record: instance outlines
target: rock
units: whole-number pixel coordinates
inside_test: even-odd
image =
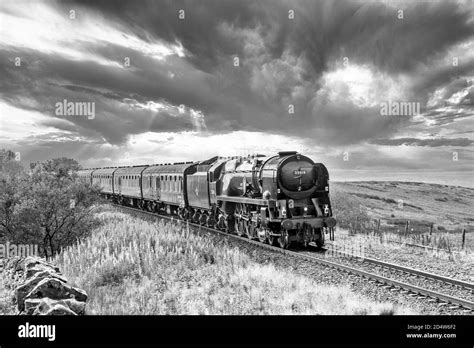
[[[33,313],[40,304],[46,300],[50,300],[46,298],[42,298],[40,299],[26,299],[24,302],[24,313],[22,314],[30,315],[34,314]]]
[[[48,262],[43,259],[36,257],[26,257],[22,263],[27,278],[28,278],[34,275],[34,274],[44,270],[51,270],[55,272],[59,273],[59,268],[56,266]]]
[[[67,300],[62,300],[61,303],[63,303],[71,310],[76,314],[79,315],[84,315],[85,313],[85,308],[86,304],[85,302],[81,302],[74,299],[65,299]]]
[[[75,288],[56,278],[45,278],[40,281],[28,294],[24,299],[30,299],[48,297],[55,300],[59,300],[63,299],[74,298],[75,300],[85,302],[87,299],[87,295],[84,290]]]
[[[35,299],[29,299],[25,300],[25,315],[47,315],[52,309],[58,305],[62,306],[66,308],[74,313],[74,315],[83,315],[85,311],[85,302],[80,302],[73,299],[58,300],[54,300],[47,298]],[[52,311],[53,316],[56,312]]]
[[[24,258],[20,257],[16,256],[18,257],[14,257],[10,258],[4,262],[4,270],[12,270],[12,273],[15,273],[23,270],[23,263]]]
[[[26,279],[30,278],[36,274],[44,271],[55,272],[53,273],[57,272],[55,269],[49,266],[39,264],[34,267],[30,268],[26,270]]]
[[[24,301],[25,297],[29,294],[40,281],[46,278],[54,278],[66,283],[67,279],[60,275],[50,270],[44,270],[36,273],[22,285],[15,289],[15,296],[17,305],[19,310],[22,311],[25,309]]]
[[[88,297],[85,291],[73,287],[67,284],[67,279],[59,273],[59,268],[43,259],[36,257],[29,257],[25,258],[17,257],[1,262],[0,270],[4,279],[5,288],[14,289],[11,293],[13,302],[17,304],[20,314],[33,315],[84,315],[87,297]]]
[[[72,311],[72,310],[65,306],[60,304],[56,304],[56,305],[49,309],[45,312],[41,312],[37,309],[34,313],[34,315],[78,315]]]

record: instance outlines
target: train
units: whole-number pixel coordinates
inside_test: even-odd
[[[306,247],[312,244],[322,248],[325,242],[325,234],[333,233],[336,222],[332,212],[329,190],[329,172],[323,163],[316,163],[310,158],[295,151],[283,151],[273,156],[258,155],[233,157],[224,157],[216,156],[204,161],[171,163],[117,167],[91,168],[78,170],[79,177],[93,185],[98,185],[102,196],[116,203],[163,214],[172,215],[180,219],[274,245],[286,249],[293,244],[300,244]]]

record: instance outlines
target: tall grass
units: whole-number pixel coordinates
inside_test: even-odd
[[[258,264],[241,251],[226,244],[217,247],[208,236],[197,234],[183,227],[168,223],[147,221],[114,211],[97,214],[104,223],[89,239],[66,249],[54,260],[72,283],[86,290],[90,297],[87,307],[88,314],[307,314],[389,314],[410,313],[408,309],[389,303],[375,303],[355,294],[347,287],[323,286],[305,277],[296,275],[287,270],[278,269],[271,265]]]

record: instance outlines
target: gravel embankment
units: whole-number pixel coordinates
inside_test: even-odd
[[[343,232],[336,236],[336,241],[328,243],[340,247],[345,247],[348,251],[353,249],[358,252],[362,249],[366,256],[388,262],[393,263],[452,278],[470,282],[474,282],[474,254],[465,252],[449,254],[443,251],[435,251],[425,250],[418,248],[389,243],[381,243],[375,240],[377,238],[360,236],[353,237],[345,235]]]

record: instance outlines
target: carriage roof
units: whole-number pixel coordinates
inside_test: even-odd
[[[161,165],[153,165],[148,167],[143,173],[144,175],[149,174],[156,174],[165,173],[167,174],[172,173],[178,173],[183,174],[185,170],[195,164],[196,163],[190,162],[186,162],[188,163],[165,164]]]

